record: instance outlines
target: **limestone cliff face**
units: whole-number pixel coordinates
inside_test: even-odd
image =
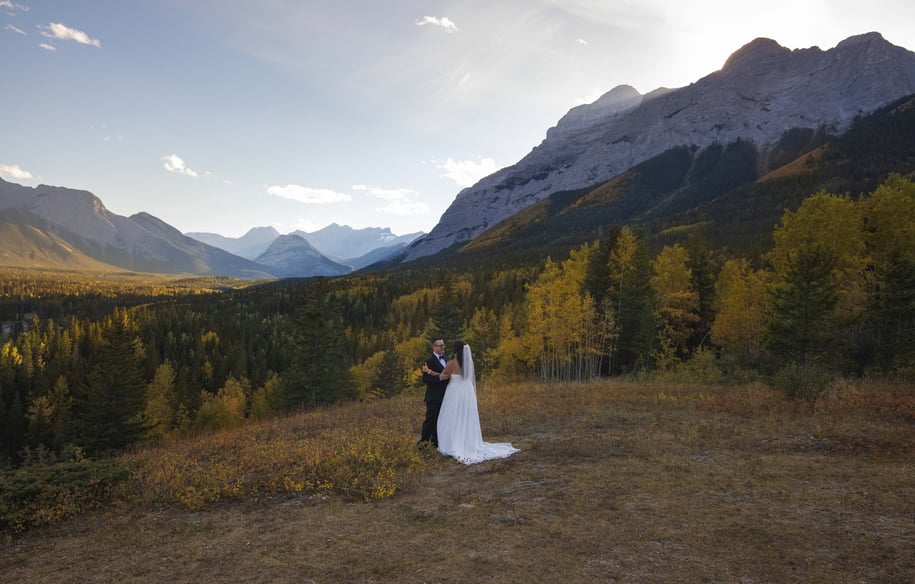
[[[618,86],[591,104],[574,108],[547,132],[545,140],[515,165],[500,170],[459,193],[436,227],[426,236],[413,243],[404,261],[429,255],[457,243],[467,241],[520,210],[556,192],[597,185],[670,148],[683,145],[706,147],[716,142],[726,144],[743,138],[763,150],[778,141],[785,131],[797,128],[824,129],[835,136],[847,130],[857,116],[865,115],[894,100],[915,93],[915,53],[886,42],[878,32],[848,38],[827,52],[815,47],[791,51],[770,39],[758,38],[736,51],[721,69],[683,88],[657,90],[643,96],[629,86]]]

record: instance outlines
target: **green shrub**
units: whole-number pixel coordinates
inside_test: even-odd
[[[804,367],[796,365],[791,365],[780,370],[773,376],[772,383],[773,387],[782,390],[788,398],[813,400],[822,395],[833,379],[829,373],[817,367]]]
[[[48,524],[100,507],[110,500],[113,487],[129,478],[130,471],[127,465],[116,460],[100,461],[83,460],[74,462],[60,462],[49,464],[34,464],[0,472],[0,531],[7,533],[22,531],[31,527]]]

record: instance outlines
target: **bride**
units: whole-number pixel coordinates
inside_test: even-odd
[[[508,457],[519,451],[509,443],[488,443],[483,441],[479,418],[476,394],[474,365],[470,346],[459,340],[454,342],[453,353],[456,357],[448,362],[440,378],[449,380],[439,415],[437,429],[439,451],[465,464],[474,464],[487,460]],[[435,371],[430,370],[424,365],[424,372],[436,375]]]

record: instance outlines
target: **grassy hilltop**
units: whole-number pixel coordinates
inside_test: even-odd
[[[112,490],[113,502],[100,510],[9,538],[2,546],[0,580],[7,582],[568,582],[911,582],[915,571],[915,468],[913,461],[915,401],[911,388],[888,383],[839,381],[814,401],[789,400],[782,393],[759,385],[718,386],[601,381],[581,384],[491,384],[481,391],[480,404],[485,439],[512,442],[523,451],[510,458],[467,467],[415,446],[422,410],[417,394],[341,406],[260,422],[119,458],[134,474]],[[310,464],[322,452],[323,466]]]

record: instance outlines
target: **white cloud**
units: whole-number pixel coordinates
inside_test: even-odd
[[[409,196],[419,194],[412,190],[403,188],[395,189],[386,189],[381,187],[377,187],[365,185],[353,185],[352,189],[356,191],[368,192],[371,195],[377,198],[395,201],[402,201],[407,200]]]
[[[472,160],[456,161],[449,157],[445,162],[437,165],[438,168],[445,171],[442,176],[451,180],[460,186],[465,187],[471,186],[483,178],[498,170],[495,161],[491,158],[483,158],[477,162]]]
[[[588,41],[582,38],[578,38],[576,42],[580,45],[587,45],[589,44]]]
[[[21,168],[16,164],[11,165],[0,165],[0,176],[16,179],[31,179],[33,174]]]
[[[46,43],[41,43],[40,42],[39,47],[52,52],[56,51],[58,49],[54,46]]]
[[[3,30],[10,30],[14,32],[18,33],[22,35],[26,35],[28,34],[24,31],[12,25],[6,25]]]
[[[192,177],[196,178],[199,174],[186,166],[185,162],[181,158],[175,154],[171,154],[162,158],[163,164],[163,168],[170,172]]]
[[[431,25],[441,27],[449,33],[459,32],[456,24],[447,17],[424,16],[423,19],[417,21],[415,25],[420,26]]]
[[[38,25],[42,35],[51,38],[63,40],[72,40],[78,43],[97,47],[101,47],[100,40],[91,38],[84,32],[70,28],[60,23],[50,23],[46,26]]]
[[[289,199],[308,204],[325,204],[350,201],[353,198],[347,194],[338,192],[328,189],[311,188],[298,185],[287,185],[285,186],[271,186],[266,189],[268,193],[275,196]]]
[[[14,3],[9,0],[0,0],[0,7],[7,8],[14,10],[20,10],[25,12],[29,12],[29,7],[20,4]]]
[[[395,215],[407,216],[412,215],[424,215],[429,214],[430,210],[429,206],[424,202],[411,200],[411,197],[418,196],[417,192],[410,189],[403,188],[393,189],[364,185],[353,185],[353,190],[366,192],[372,196],[387,202],[384,206],[374,209],[377,211]]]

